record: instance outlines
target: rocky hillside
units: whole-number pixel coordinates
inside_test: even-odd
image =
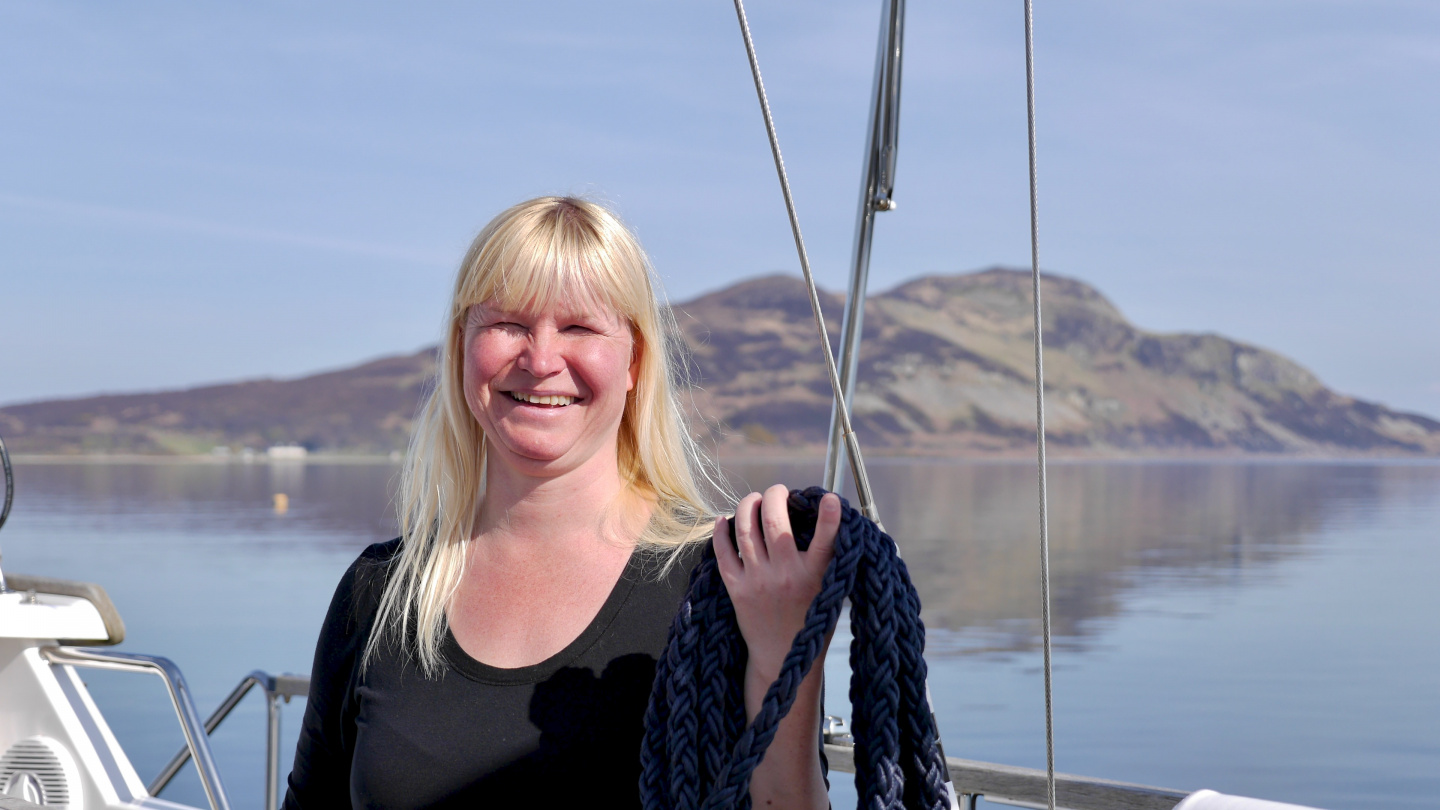
[[[1135,327],[1095,289],[1077,281],[1049,275],[1044,279],[1048,437],[1060,449],[1078,453],[1171,453],[1440,454],[1440,422],[1331,392],[1303,368],[1280,355],[1213,335],[1149,333]],[[997,269],[979,273],[921,278],[868,299],[855,409],[857,429],[866,448],[908,453],[980,454],[1021,452],[1033,443],[1033,362],[1028,273]],[[433,365],[433,352],[425,351],[295,380],[264,380],[178,391],[32,403],[0,408],[0,430],[17,452],[71,453],[102,452],[182,453],[296,442],[318,451],[381,452],[401,448]],[[696,431],[724,447],[820,446],[828,424],[829,392],[804,288],[798,279],[778,276],[750,280],[674,307],[688,348]],[[836,340],[841,297],[827,294],[824,301]]]
[[[1204,451],[1440,454],[1440,422],[1334,393],[1303,367],[1277,354],[1211,334],[1159,334],[1137,329],[1095,289],[1070,278],[1043,277],[1048,439],[1061,447],[1107,451]],[[994,268],[980,273],[922,278],[868,298],[854,414],[863,445],[920,452],[1004,452],[1034,444],[1033,353],[1029,273]],[[802,282],[777,276],[745,282],[677,307],[677,315],[696,356],[698,410],[754,441],[800,444],[824,442],[830,396]],[[841,298],[829,296],[825,311],[840,314]],[[831,322],[832,341],[838,340],[838,324]]]

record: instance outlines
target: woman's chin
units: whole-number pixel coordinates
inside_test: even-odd
[[[506,447],[502,452],[496,454],[497,459],[513,467],[525,469],[547,467],[559,464],[564,460],[567,454],[564,449],[541,445],[523,445]]]
[[[571,443],[536,441],[495,442],[493,459],[520,473],[530,475],[555,475],[583,465],[586,459],[580,449]]]
[[[573,426],[545,425],[536,430],[534,426],[503,421],[490,426],[487,436],[494,460],[524,475],[555,476],[596,463],[598,459],[608,457],[608,465],[614,465],[616,456],[616,438],[587,430],[574,430]]]

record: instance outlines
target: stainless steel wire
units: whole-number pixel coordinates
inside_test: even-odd
[[[839,419],[844,436],[847,453],[862,513],[876,523],[880,523],[862,456],[854,432],[835,361],[830,345],[817,290],[810,267],[793,200],[749,26],[742,0],[734,0],[735,7],[780,184],[822,348]],[[958,810],[959,799],[946,763],[944,777],[951,809]],[[943,746],[936,721],[937,745],[944,763]],[[931,716],[934,720],[933,703],[927,682],[926,699],[931,706]]]
[[[1056,802],[1054,751],[1052,664],[1050,576],[1047,492],[1047,467],[1045,433],[1042,317],[1038,249],[1038,208],[1033,40],[1033,0],[1024,0],[1030,211],[1030,226],[1032,266],[1038,478],[1042,603],[1042,626],[1048,808],[1055,810]]]
[[[762,111],[770,145],[810,301],[843,434],[861,511],[866,517],[880,523],[868,478],[855,435],[824,321],[817,289],[813,278],[790,187],[742,0],[734,1],[754,82]]]
[[[0,437],[0,467],[3,467],[4,487],[4,495],[3,506],[0,506],[0,528],[2,528],[9,516],[13,502],[14,492],[14,485],[13,470],[8,452],[2,437]],[[0,572],[0,593],[5,593],[9,591],[2,569]]]

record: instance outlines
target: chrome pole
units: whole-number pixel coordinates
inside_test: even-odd
[[[284,674],[272,675],[260,670],[254,670],[242,679],[203,724],[205,735],[212,734],[231,713],[254,686],[260,686],[265,698],[267,710],[266,755],[266,810],[276,810],[280,801],[281,761],[280,739],[281,699],[288,703],[293,696],[307,696],[310,682],[308,675]],[[147,788],[151,796],[158,796],[191,757],[191,748],[183,745]]]
[[[231,810],[209,743],[206,732],[182,673],[172,661],[164,657],[118,652],[108,652],[68,647],[48,647],[41,650],[42,656],[52,664],[137,672],[151,672],[159,675],[165,683],[178,718],[191,756],[195,761],[202,785],[212,810]]]
[[[846,407],[851,408],[856,380],[871,251],[876,212],[894,210],[893,192],[898,146],[898,132],[905,0],[885,0],[882,10],[872,91],[870,125],[868,131],[851,262],[851,273],[842,323],[840,345],[840,383]],[[846,462],[841,421],[837,404],[832,403],[832,408],[823,485],[827,490],[838,491]]]
[[[245,677],[221,703],[204,723],[204,730],[207,736],[212,733],[240,702],[253,686],[259,685],[265,690],[265,683],[269,676],[263,672],[256,670]],[[190,747],[186,745],[179,750],[147,787],[147,792],[152,796],[158,796],[191,757]]]
[[[266,791],[265,810],[277,810],[279,805],[280,761],[280,728],[281,720],[279,700],[273,686],[265,691],[267,711]]]

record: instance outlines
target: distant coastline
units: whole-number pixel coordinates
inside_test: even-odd
[[[1071,278],[1044,275],[1048,439],[1052,457],[1081,459],[1282,457],[1289,458],[1440,458],[1440,421],[1333,391],[1302,366],[1274,352],[1211,334],[1158,334],[1134,327],[1099,291]],[[852,421],[867,457],[1025,458],[1034,452],[1033,356],[1028,273],[995,267],[981,272],[920,278],[868,298]],[[286,448],[315,460],[387,459],[407,446],[417,410],[434,381],[435,348],[290,380],[264,379],[178,390],[32,402],[0,407],[0,429],[13,453],[29,457],[198,457],[213,452],[236,456]],[[685,399],[692,436],[722,456],[800,458],[822,455],[832,402],[805,288],[796,277],[771,276],[749,280],[672,307],[684,346],[676,359],[691,386]],[[840,296],[824,293],[825,312],[840,313]],[[838,318],[827,321],[832,341],[838,337]]]

